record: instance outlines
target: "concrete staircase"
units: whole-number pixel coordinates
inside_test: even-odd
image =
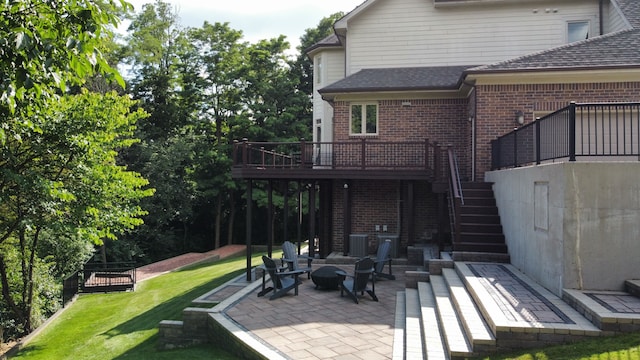
[[[395,351],[393,359],[458,359],[524,348],[540,347],[578,341],[588,338],[640,330],[640,313],[635,315],[603,314],[606,310],[599,308],[593,309],[594,298],[577,291],[565,290],[564,300],[544,289],[509,264],[462,262],[456,262],[439,259],[438,264],[443,266],[435,275],[432,265],[428,282],[417,282],[417,289],[407,288],[398,301],[404,300],[404,304],[398,304],[398,308],[405,316],[402,326],[403,330],[404,354]],[[640,282],[627,282],[628,296],[633,291],[640,293]],[[498,271],[503,273],[494,278],[481,271]],[[639,307],[640,300],[636,298]]]

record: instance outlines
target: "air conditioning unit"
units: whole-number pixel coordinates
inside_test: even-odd
[[[368,234],[350,234],[349,241],[349,255],[353,257],[364,257],[368,255]]]

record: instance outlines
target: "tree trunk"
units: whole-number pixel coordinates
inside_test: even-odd
[[[9,291],[10,287],[8,280],[6,268],[6,264],[3,256],[0,255],[0,279],[2,291],[2,296],[4,301],[8,306],[10,308],[16,319],[20,324],[26,324],[25,317],[23,312],[14,301]]]

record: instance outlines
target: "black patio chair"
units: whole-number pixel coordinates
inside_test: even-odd
[[[375,293],[375,284],[373,280],[374,264],[373,260],[370,258],[364,258],[357,261],[355,265],[354,275],[352,276],[341,270],[336,272],[339,278],[339,284],[341,292],[341,298],[345,292],[358,304],[358,293],[363,296],[366,291],[374,301],[379,301]],[[370,289],[368,286],[369,280],[371,280],[372,286]]]
[[[383,277],[391,280],[395,280],[395,276],[392,274],[391,259],[390,255],[391,241],[389,240],[383,240],[379,245],[377,251],[376,257],[373,259],[374,263],[374,282],[377,277]],[[386,262],[388,262],[389,273],[383,273]]]
[[[273,300],[284,295],[292,289],[295,289],[295,295],[298,296],[298,286],[301,282],[298,276],[304,272],[302,270],[288,271],[280,271],[275,262],[270,258],[266,256],[261,256],[266,270],[271,278],[273,285],[273,293],[269,300]],[[258,296],[263,296],[269,290],[258,293]]]
[[[289,271],[293,271],[300,270],[307,273],[308,278],[310,278],[310,274],[312,269],[311,265],[313,258],[305,255],[298,255],[296,247],[292,242],[286,241],[282,244],[283,254],[282,261],[283,267],[286,263]],[[299,260],[306,260],[307,263],[306,266],[300,265]]]

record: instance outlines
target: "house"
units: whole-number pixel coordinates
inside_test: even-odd
[[[564,288],[618,289],[626,278],[640,278],[640,268],[636,264],[640,249],[634,242],[640,234],[640,188],[635,180],[640,173],[637,103],[640,99],[640,3],[632,0],[367,0],[334,24],[334,33],[307,50],[314,63],[313,141],[287,145],[238,143],[232,177],[246,180],[250,199],[252,180],[283,181],[308,185],[311,218],[319,221],[310,221],[309,238],[319,237],[318,252],[322,258],[333,252],[356,255],[374,248],[376,238],[392,238],[399,256],[422,244],[436,241],[441,245],[452,238],[454,250],[508,253],[513,264],[557,294]],[[511,148],[525,147],[524,153],[533,156],[545,141],[567,146],[564,132],[552,127],[544,139],[532,133],[538,118],[549,123],[559,109],[576,118],[571,103],[629,103],[623,110],[595,106],[582,114],[580,144],[592,143],[602,151],[581,155],[612,156],[617,162],[573,162],[568,154],[546,157],[553,165],[531,159],[514,165],[542,164],[496,171],[496,139],[516,129],[529,136],[512,141]],[[500,218],[493,226],[477,226],[465,231],[456,190],[459,184],[470,194],[487,188],[485,180],[494,193]],[[479,199],[467,195],[466,209],[472,208],[491,200]],[[625,141],[622,152],[605,151],[601,143],[614,147]],[[619,270],[605,272],[613,261],[622,264]],[[459,181],[447,180],[452,172]],[[596,128],[587,130],[590,119]],[[562,140],[552,140],[560,131]],[[574,135],[571,152],[577,148]],[[596,197],[604,187],[608,192]]]

